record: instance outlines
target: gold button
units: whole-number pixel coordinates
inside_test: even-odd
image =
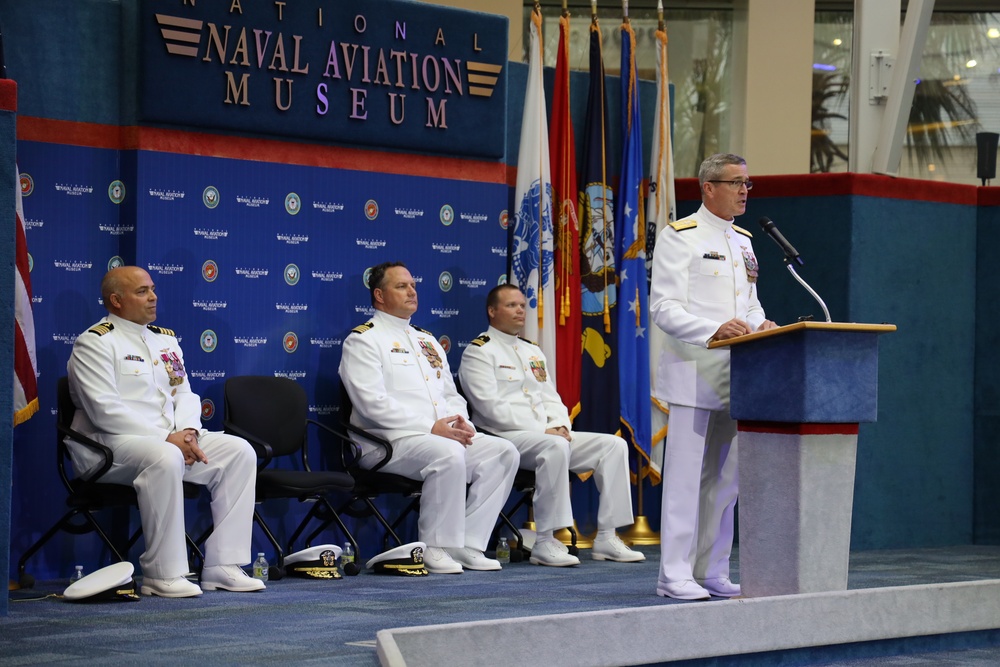
[[[739,290],[738,291],[737,289],[736,294],[738,297],[741,293],[741,291]]]
[[[718,276],[716,275],[719,275],[719,273],[720,272],[716,271],[715,270],[714,275]]]
[[[154,367],[156,365],[158,365],[158,360],[156,359],[154,359],[153,363]]]

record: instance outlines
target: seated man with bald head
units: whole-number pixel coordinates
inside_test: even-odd
[[[114,464],[99,481],[134,486],[137,495],[146,549],[139,559],[143,575],[142,594],[166,597],[200,596],[203,590],[257,591],[265,588],[264,583],[248,576],[240,566],[251,561],[251,535],[257,460],[253,448],[243,439],[221,433],[210,433],[201,428],[201,398],[191,390],[182,351],[172,330],[151,324],[157,317],[156,287],[145,269],[129,265],[108,271],[100,287],[108,315],[77,338],[67,367],[71,397],[77,408],[72,428],[112,449]],[[206,542],[201,587],[185,578],[188,568],[184,529],[183,481],[203,485],[209,488],[214,531]],[[67,440],[75,470],[84,478],[96,471],[104,458],[82,444]]]

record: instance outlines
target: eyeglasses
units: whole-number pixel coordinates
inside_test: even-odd
[[[712,180],[706,181],[712,183],[725,183],[731,185],[734,189],[739,190],[740,188],[745,186],[748,191],[753,188],[753,182],[750,180],[741,180],[737,179],[735,180]]]

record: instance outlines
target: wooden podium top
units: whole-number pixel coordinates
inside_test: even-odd
[[[890,324],[872,324],[804,321],[782,326],[767,330],[753,333],[722,341],[713,341],[708,344],[709,349],[727,346],[731,346],[778,335],[782,335],[802,330],[817,330],[840,331],[881,334],[896,331],[896,325]]]

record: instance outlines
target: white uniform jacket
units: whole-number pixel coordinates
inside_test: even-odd
[[[339,374],[353,404],[351,423],[391,441],[406,436],[430,433],[436,420],[452,415],[469,416],[465,400],[458,394],[445,352],[431,333],[413,326],[407,321],[377,310],[371,320],[353,329],[344,342]]]
[[[473,406],[476,420],[483,428],[495,431],[531,431],[542,432],[551,428],[565,427],[569,429],[571,425],[568,413],[557,392],[549,375],[545,356],[540,347],[534,343],[491,327],[474,340],[464,351],[459,373],[463,389]]]
[[[116,437],[124,440],[140,436],[154,436],[165,441],[171,433],[189,428],[201,431],[201,398],[191,390],[180,346],[172,330],[150,324],[143,326],[110,314],[77,338],[67,366],[71,396],[78,409],[72,425],[74,429],[104,444],[113,445]],[[83,474],[95,467],[101,460],[100,454],[70,441],[69,446],[75,469]]]
[[[667,403],[714,410],[729,409],[729,348],[707,350],[708,341],[723,323],[734,318],[744,319],[754,331],[767,319],[758,297],[757,283],[758,266],[753,251],[750,232],[716,216],[703,205],[693,216],[669,225],[657,237],[653,262],[650,310],[653,322],[669,335],[658,362],[654,396]]]

